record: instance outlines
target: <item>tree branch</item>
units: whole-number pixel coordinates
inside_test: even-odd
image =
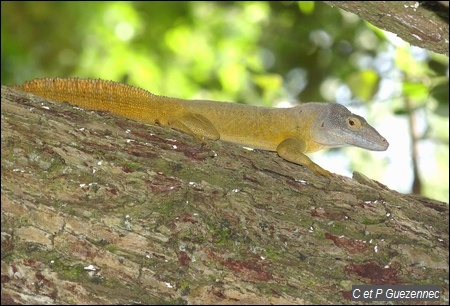
[[[212,144],[217,156],[213,156],[192,137],[172,130],[142,124],[105,113],[82,110],[63,103],[55,103],[2,86],[1,127],[2,198],[1,203],[2,255],[2,303],[39,304],[231,304],[307,304],[350,303],[352,284],[443,284],[443,301],[448,301],[448,235],[449,204],[421,197],[400,194],[359,174],[353,179],[338,176],[330,180],[314,175],[303,167],[286,162],[273,153],[245,150],[236,145],[219,142]]]
[[[377,27],[396,34],[404,40],[415,46],[427,49],[431,51],[449,56],[449,13],[448,8],[437,1],[424,1],[420,2],[416,1],[323,1],[329,5],[338,7],[344,10],[355,14]]]

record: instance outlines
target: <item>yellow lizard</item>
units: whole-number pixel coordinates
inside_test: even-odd
[[[305,154],[327,148],[347,146],[355,146],[374,151],[385,151],[390,144],[362,117],[354,114],[342,105],[334,103],[320,103],[314,102],[302,104],[291,108],[267,108],[234,103],[203,100],[188,100],[155,95],[143,89],[111,81],[74,78],[45,78],[32,80],[20,86],[13,85],[12,88],[35,94],[42,97],[61,102],[65,101],[86,109],[108,111],[113,114],[147,123],[171,127],[202,139],[221,140],[263,150],[276,151],[280,157],[291,162],[309,167],[314,173],[330,177],[331,173],[311,161]]]

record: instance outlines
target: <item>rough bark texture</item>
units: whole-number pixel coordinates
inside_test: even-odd
[[[448,240],[448,204],[420,197],[400,194],[360,175],[354,179],[337,176],[331,180],[315,176],[303,167],[284,161],[273,153],[247,150],[232,144],[217,142],[208,150],[190,136],[172,130],[149,126],[108,114],[83,110],[64,103],[52,103],[41,98],[2,87],[1,121],[2,155],[1,225],[2,237],[2,303],[39,304],[164,304],[255,303],[262,304],[349,303],[352,284],[442,284],[442,304],[448,303]]]
[[[421,47],[437,53],[449,55],[449,12],[448,1],[441,1],[444,5],[437,1],[340,1],[323,1],[331,6],[335,6],[347,11],[355,14],[379,28],[395,33],[404,40],[415,46]]]

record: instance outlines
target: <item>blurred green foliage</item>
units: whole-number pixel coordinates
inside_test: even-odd
[[[432,139],[447,152],[440,159],[448,157],[448,129],[443,128],[448,121],[448,58],[427,52],[420,52],[406,44],[401,43],[352,14],[331,7],[321,2],[304,1],[300,2],[104,2],[1,2],[1,84],[20,84],[33,78],[78,76],[120,81],[146,89],[153,93],[189,99],[197,98],[232,101],[257,105],[276,106],[282,102],[335,101],[350,106],[364,106],[369,122],[384,121],[379,117],[396,113],[400,117],[418,109],[422,109],[426,123],[423,139]],[[363,152],[349,154],[353,166],[360,171],[374,166]],[[424,194],[448,201],[448,188],[429,185]],[[404,99],[412,99],[415,106],[413,110],[405,108]],[[385,155],[385,162],[376,166],[382,168],[394,161]],[[384,182],[377,168],[371,176]],[[437,116],[443,118],[437,125],[429,121]],[[448,160],[446,180],[448,186]],[[438,170],[443,166],[439,160]]]

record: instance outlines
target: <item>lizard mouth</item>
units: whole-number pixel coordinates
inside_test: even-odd
[[[365,149],[373,151],[385,151],[389,147],[389,143],[386,139],[381,137],[380,139],[376,139],[376,141],[371,141],[373,140],[366,139],[363,141],[359,141],[355,143],[346,143],[351,146],[356,146]]]

